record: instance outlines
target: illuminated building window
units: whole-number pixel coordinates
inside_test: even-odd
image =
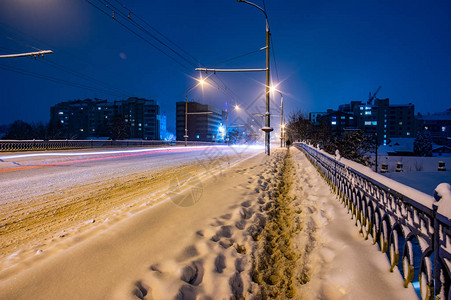
[[[408,135],[406,136],[410,136],[410,132],[405,133]]]
[[[80,129],[81,132],[85,131],[83,130],[85,129]]]
[[[365,111],[365,115],[371,115],[371,111]]]
[[[377,121],[372,121],[371,124],[372,125],[376,126],[377,125]]]
[[[336,125],[338,123],[336,121],[332,121],[331,123],[332,125]]]
[[[446,131],[446,127],[444,126],[442,126],[441,130],[442,128],[442,132],[445,132]]]
[[[57,114],[62,115],[65,113],[60,111],[60,112]]]
[[[365,126],[370,126],[371,125],[371,121],[365,121],[364,125],[365,123]]]

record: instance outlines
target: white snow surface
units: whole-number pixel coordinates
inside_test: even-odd
[[[438,212],[446,216],[451,216],[451,185],[448,183],[441,183],[435,190],[436,197],[439,199],[438,204],[437,202],[438,208]],[[451,219],[450,217],[447,218]]]
[[[268,202],[267,187],[274,187],[275,175],[272,170],[280,167],[286,150],[278,149],[269,157],[262,154],[251,156],[222,172],[213,174],[202,182],[202,197],[194,205],[185,207],[176,205],[167,198],[150,207],[144,207],[139,211],[111,225],[107,222],[63,241],[55,247],[31,255],[18,265],[0,272],[0,299],[183,299],[228,299],[238,291],[242,291],[246,299],[251,299],[257,289],[249,274],[252,264],[252,250],[255,246],[246,229],[265,215],[260,202]],[[308,275],[310,280],[303,285],[297,284],[297,298],[308,299],[417,299],[413,286],[403,289],[403,281],[397,269],[392,273],[385,255],[378,251],[378,247],[362,237],[350,217],[315,169],[300,151],[292,147],[290,151],[296,168],[293,177],[294,184],[290,192],[293,199],[293,205],[302,209],[299,219],[304,228],[293,240],[301,255],[298,272]],[[249,250],[245,253],[238,253],[235,244],[243,245]],[[194,192],[186,188],[185,195]]]
[[[420,191],[412,187],[406,185],[375,172],[371,168],[367,167],[355,162],[342,157],[339,162],[353,169],[362,174],[367,176],[392,189],[414,200],[431,209],[433,204],[435,201],[432,195],[427,194]],[[332,159],[335,159],[335,157],[326,152],[322,150],[314,149],[329,157]]]

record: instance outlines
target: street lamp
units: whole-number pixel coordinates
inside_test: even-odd
[[[201,78],[198,82],[187,90],[186,89],[185,98],[185,133],[184,137],[185,141],[185,146],[187,146],[188,132],[187,126],[188,108],[188,93],[193,89],[199,85],[202,85],[206,82]]]
[[[270,88],[270,92],[273,93],[277,91],[280,95],[281,99],[281,104],[280,125],[281,129],[280,134],[280,138],[281,142],[280,147],[283,147],[284,141],[284,128],[283,109],[283,95],[281,91],[276,88],[276,86],[272,85]]]
[[[226,109],[226,141],[228,146],[229,144],[229,132],[228,127],[229,129],[228,120],[228,115],[229,113]],[[238,111],[240,108],[238,104],[236,104],[232,110],[232,111],[234,110]]]
[[[270,66],[270,46],[269,42],[270,36],[270,31],[268,19],[267,15],[265,10],[253,3],[243,0],[237,0],[238,2],[245,3],[249,5],[253,6],[262,11],[265,16],[266,22],[266,48],[265,46],[266,52],[266,106],[265,121],[265,125],[262,129],[265,133],[265,153],[270,156],[270,132],[274,130],[270,126],[270,112],[269,114],[270,106]]]
[[[279,91],[281,98],[281,130],[281,134],[280,138],[281,142],[281,147],[285,146],[284,145],[285,140],[285,136],[284,127],[285,127],[283,119],[283,94],[280,92]]]

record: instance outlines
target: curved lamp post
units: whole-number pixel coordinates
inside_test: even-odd
[[[267,15],[265,10],[253,3],[243,0],[236,0],[239,2],[247,4],[257,8],[262,11],[265,16],[266,22],[266,76],[266,104],[265,121],[265,125],[262,129],[265,133],[265,153],[270,156],[270,132],[274,130],[270,126],[270,90],[269,92],[270,86],[270,46],[269,42],[270,38],[270,31],[268,19]]]

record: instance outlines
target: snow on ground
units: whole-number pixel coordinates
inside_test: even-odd
[[[90,231],[86,231],[63,240],[55,246],[29,257],[23,264],[0,272],[0,299],[228,299],[232,297],[251,299],[265,293],[275,293],[272,298],[285,299],[289,295],[305,299],[417,299],[412,286],[405,290],[399,272],[389,273],[389,264],[384,254],[377,251],[377,247],[361,237],[349,216],[314,168],[299,150],[291,148],[289,157],[285,158],[286,150],[275,150],[269,158],[263,154],[252,156],[222,172],[212,172],[202,178],[193,170],[193,176],[181,177],[174,190],[160,196],[163,201],[157,201],[149,207],[142,207],[133,214],[115,223],[106,223]],[[289,216],[292,220],[291,226],[284,226],[283,222]],[[275,264],[264,265],[268,261]]]
[[[423,192],[432,196],[436,187],[441,183],[451,183],[451,158],[447,157],[422,157],[400,156],[379,156],[378,159],[379,171],[382,163],[388,164],[388,173],[382,174],[385,176],[399,182]],[[440,161],[444,162],[447,169],[446,171],[438,171],[438,164]],[[403,172],[396,172],[396,166],[399,161],[403,166]]]
[[[369,240],[364,240],[347,211],[339,202],[335,195],[331,194],[329,187],[319,175],[316,170],[298,150],[294,155],[296,165],[295,186],[293,193],[296,197],[294,202],[302,211],[301,216],[304,226],[296,240],[302,252],[302,267],[309,281],[300,287],[300,296],[304,299],[418,299],[411,284],[408,289],[403,288],[403,281],[397,268],[394,273],[389,272],[390,266],[385,254],[380,252],[377,245],[373,245]]]

